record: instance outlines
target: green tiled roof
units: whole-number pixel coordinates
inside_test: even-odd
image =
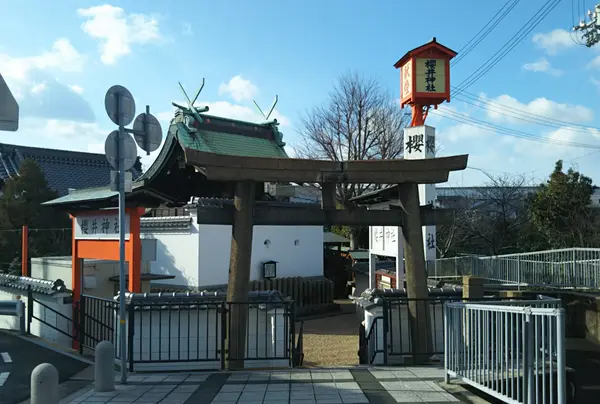
[[[288,158],[283,147],[279,146],[276,141],[256,136],[249,136],[236,133],[236,126],[231,126],[224,130],[217,131],[213,130],[199,129],[196,133],[191,133],[183,122],[183,115],[179,115],[173,120],[171,126],[176,128],[177,137],[182,147],[204,152],[227,155],[250,157]],[[242,125],[250,125],[264,129],[268,128],[274,132],[278,131],[275,127],[271,127],[270,124],[254,124],[201,114],[204,119]]]
[[[132,184],[133,190],[142,189],[147,185],[151,187],[152,180],[165,169],[167,163],[175,151],[180,147],[184,150],[189,149],[210,153],[248,157],[288,158],[283,147],[282,136],[274,123],[258,124],[201,114],[202,118],[206,121],[205,125],[192,132],[185,123],[186,115],[188,119],[192,116],[178,111],[170,124],[165,142],[157,158],[145,173]],[[44,203],[50,205],[61,205],[81,202],[106,200],[117,196],[117,192],[111,191],[109,187],[99,187],[76,190],[60,198]]]
[[[118,192],[110,190],[110,187],[96,187],[94,188],[89,188],[72,191],[68,194],[53,200],[43,203],[43,205],[52,205],[65,204],[82,201],[99,201],[118,196]],[[133,185],[133,189],[138,188],[142,185],[138,183]]]

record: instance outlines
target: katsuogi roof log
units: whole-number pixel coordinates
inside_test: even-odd
[[[447,182],[450,171],[464,170],[467,165],[468,155],[461,155],[438,158],[418,160],[405,160],[401,159],[335,162],[334,161],[299,159],[285,159],[220,155],[190,149],[186,149],[187,164],[193,165],[205,175],[208,180],[231,181],[238,181],[249,180],[259,182],[291,182],[306,183],[323,182],[389,184],[410,183],[423,184]]]

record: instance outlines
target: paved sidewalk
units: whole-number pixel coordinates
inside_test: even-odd
[[[457,398],[445,391],[438,383],[444,380],[442,368],[426,367],[375,367],[369,368],[300,370],[261,372],[241,372],[154,374],[136,374],[129,376],[129,385],[117,385],[116,392],[106,393],[95,393],[91,384],[63,400],[61,404],[97,403],[174,404],[208,403],[221,404],[354,404],[368,403],[381,404],[406,403],[424,403],[437,404],[459,402]]]

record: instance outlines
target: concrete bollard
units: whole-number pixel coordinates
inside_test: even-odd
[[[115,391],[115,382],[114,369],[115,361],[113,344],[108,341],[102,341],[96,346],[95,355],[95,392],[108,392]]]
[[[37,366],[33,371],[31,375],[31,381],[30,404],[58,404],[59,402],[58,388],[59,384],[59,378],[57,369],[52,364],[44,363]]]

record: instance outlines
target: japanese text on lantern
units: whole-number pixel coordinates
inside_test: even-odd
[[[402,78],[401,80],[402,86],[401,90],[402,92],[401,98],[403,99],[410,96],[412,93],[412,62],[410,61],[404,65],[401,70]]]
[[[117,213],[110,212],[105,214],[76,216],[75,237],[77,239],[109,240],[111,239],[119,239],[119,222]],[[127,215],[125,219],[125,238],[129,240],[129,216]]]
[[[447,61],[443,59],[436,59],[416,58],[416,91],[419,93],[443,93],[446,89],[446,65]]]

